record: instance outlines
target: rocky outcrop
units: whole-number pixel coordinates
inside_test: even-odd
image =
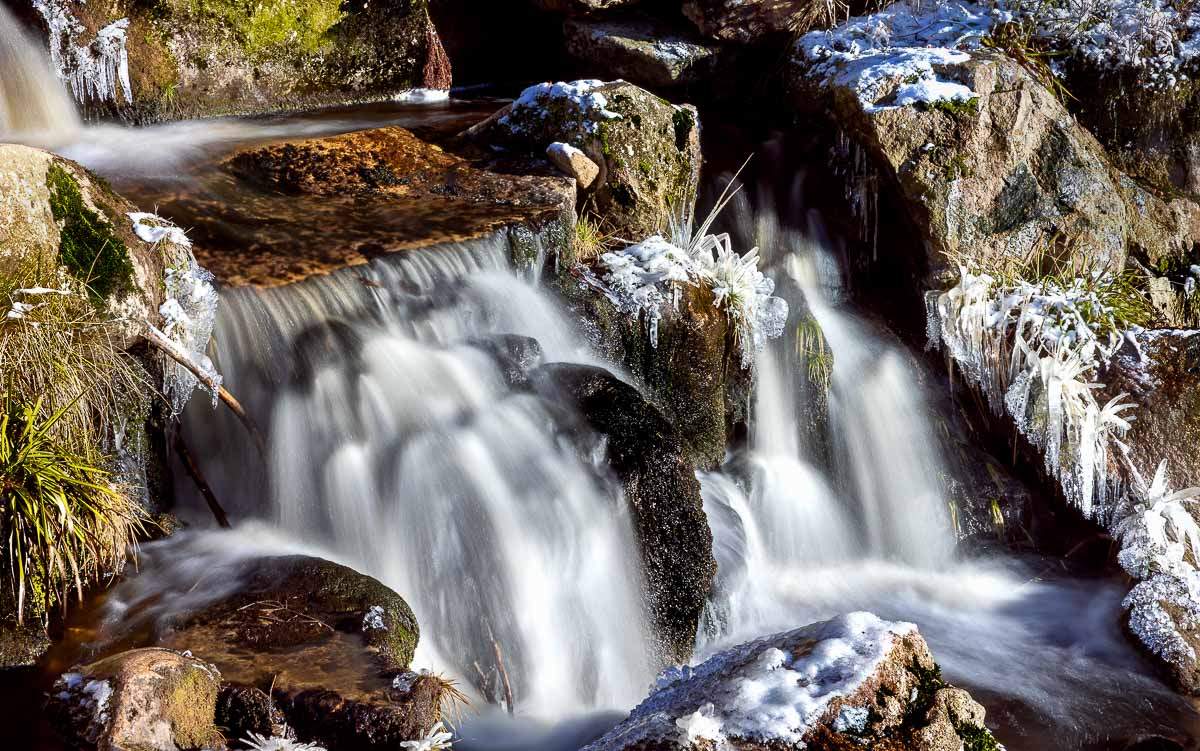
[[[663,656],[668,663],[686,662],[691,655],[699,618],[709,595],[716,570],[712,552],[712,540],[693,467],[687,460],[677,431],[661,412],[633,388],[604,370],[592,367],[555,363],[538,368],[530,375],[533,386],[557,399],[565,399],[581,413],[588,429],[604,438],[607,463],[621,483],[632,514],[646,576],[648,609],[661,641]]]
[[[241,233],[227,230],[234,207],[214,221],[202,205],[173,206],[198,218],[198,234],[210,232],[197,252],[226,285],[268,287],[293,283],[311,276],[366,263],[378,256],[444,243],[460,242],[495,233],[511,234],[513,264],[525,268],[537,261],[538,250],[527,246],[535,233],[562,238],[544,251],[555,257],[570,251],[566,241],[574,227],[575,190],[572,181],[557,174],[546,163],[498,163],[486,157],[467,159],[400,128],[382,128],[323,138],[283,142],[238,152],[225,165],[247,187],[252,213],[235,217],[238,223],[254,224],[252,244]]]
[[[185,654],[167,649],[149,648],[124,652],[72,670],[61,677],[51,691],[48,709],[56,726],[75,748],[117,751],[128,749],[145,749],[157,751],[183,751],[210,748],[223,743],[224,739],[214,723],[220,675],[215,667]]]
[[[564,24],[564,31],[567,50],[581,65],[586,73],[618,77],[657,91],[699,83],[714,73],[720,52],[716,46],[688,34],[678,32],[657,21],[647,20],[608,21],[584,19],[573,19]]]
[[[467,131],[466,136],[477,143],[541,157],[549,145],[558,141],[579,148],[600,167],[600,175],[587,195],[588,204],[608,234],[634,241],[667,232],[673,217],[689,210],[694,203],[701,160],[697,111],[689,105],[674,105],[638,87],[624,82],[577,81],[572,83],[540,84],[526,89],[517,101]]]
[[[745,644],[717,654],[697,666],[667,671],[649,697],[631,712],[630,717],[583,751],[697,751],[726,747],[755,751],[803,749],[807,751],[839,751],[863,747],[885,751],[993,751],[1001,747],[986,728],[984,709],[965,692],[946,684],[926,644],[913,624],[884,622],[869,613],[858,612]]]
[[[819,0],[702,0],[683,0],[682,11],[703,34],[718,40],[745,44],[760,42],[831,25],[840,13],[835,6]]]
[[[451,66],[430,18],[427,0],[389,0],[373,3],[345,4],[332,0],[275,1],[246,6],[225,0],[205,3],[118,1],[99,6],[76,0],[40,0],[32,4],[39,12],[53,61],[86,112],[141,122],[188,117],[251,113],[394,97],[412,88],[449,89]]]

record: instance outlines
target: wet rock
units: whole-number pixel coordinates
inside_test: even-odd
[[[956,104],[893,106],[892,100],[904,81],[899,77],[874,82],[867,102],[851,76],[813,64],[798,53],[793,66],[794,100],[799,109],[811,111],[814,103],[827,109],[871,157],[883,179],[882,188],[896,187],[906,203],[912,226],[921,233],[927,265],[935,275],[948,269],[947,257],[986,260],[1023,257],[1036,247],[1052,247],[1061,263],[1077,262],[1082,267],[1121,271],[1131,247],[1153,258],[1178,253],[1192,244],[1191,222],[1186,213],[1164,206],[1161,200],[1127,184],[1111,165],[1100,143],[1073,119],[1062,103],[1022,66],[1002,55],[978,52],[961,62],[938,64],[939,76],[970,88],[976,98]],[[859,191],[879,190],[862,182]]]
[[[304,0],[298,3],[267,2],[248,8],[228,0],[204,3],[116,0],[103,6],[75,0],[52,0],[36,4],[61,78],[70,82],[85,112],[141,122],[202,116],[241,114],[390,98],[413,88],[449,89],[450,64],[430,17],[426,0],[384,0],[380,2],[343,4],[338,0]]]
[[[542,10],[573,15],[585,15],[605,11],[631,7],[639,4],[643,0],[531,0],[532,4]]]
[[[485,352],[493,358],[500,369],[507,384],[514,388],[528,385],[530,373],[543,363],[543,351],[539,342],[534,338],[516,335],[502,335],[492,335],[485,339],[473,339],[469,343]]]
[[[799,749],[822,751],[867,748],[883,751],[986,751],[1000,748],[984,724],[984,709],[964,691],[945,684],[924,640],[912,624],[885,622],[868,613],[854,613],[722,651],[694,668],[672,669],[659,678],[658,686],[627,720],[587,747],[584,751],[699,751],[727,746],[752,751]]]
[[[244,234],[232,233],[227,246],[200,253],[213,272],[226,284],[264,287],[295,283],[311,276],[368,263],[373,257],[445,243],[463,242],[496,233],[511,233],[514,265],[523,266],[533,261],[518,247],[523,237],[556,231],[566,238],[574,227],[575,185],[545,164],[497,163],[486,157],[471,159],[447,151],[399,127],[361,131],[332,137],[283,142],[239,152],[228,160],[226,168],[246,184],[269,194],[253,205],[253,244],[247,244]],[[565,242],[549,251],[555,257],[569,251]]]
[[[587,189],[594,183],[600,171],[599,167],[580,150],[570,145],[559,142],[554,142],[546,150],[547,156],[554,165],[565,174],[575,179],[577,186],[581,189]]]
[[[249,737],[251,733],[265,737],[282,736],[286,722],[283,716],[276,708],[272,699],[266,692],[253,687],[238,685],[227,685],[222,687],[219,693],[216,706],[216,724],[221,728],[228,739],[241,739]]]
[[[75,669],[61,677],[52,688],[48,709],[58,729],[75,747],[111,751],[123,749],[152,749],[156,751],[171,751],[208,748],[224,742],[214,723],[220,675],[214,666],[184,654],[166,649],[148,648],[124,652]]]
[[[32,666],[44,655],[51,645],[50,638],[40,629],[15,622],[15,604],[3,601],[0,597],[0,608],[6,615],[0,622],[0,668],[11,668]]]
[[[441,719],[442,680],[430,675],[414,676],[405,690],[392,690],[375,700],[366,701],[351,699],[332,691],[310,690],[282,697],[280,705],[292,728],[302,737],[317,738],[330,751],[390,751],[398,747],[401,742],[421,737]]]
[[[573,402],[591,430],[604,438],[608,464],[622,484],[632,513],[646,575],[648,609],[662,643],[663,657],[669,662],[686,662],[692,651],[699,617],[709,595],[716,569],[712,551],[712,538],[702,506],[698,482],[691,464],[687,461],[679,435],[667,418],[632,387],[601,368],[552,362],[537,369],[530,375],[534,387]]]
[[[600,167],[600,174],[589,200],[596,215],[604,219],[605,229],[616,236],[636,240],[668,231],[672,214],[689,210],[694,203],[701,161],[698,118],[694,106],[673,104],[627,82],[578,81],[571,84],[541,84],[527,89],[517,101],[467,131],[463,136],[481,145],[503,147],[515,153],[541,155],[551,143],[562,142],[580,149]]]
[[[650,20],[634,21],[597,21],[586,19],[573,19],[563,25],[567,51],[589,71],[609,77],[618,77],[652,89],[667,89],[700,82],[713,73],[719,52],[718,48],[689,34],[670,29],[660,22]]]

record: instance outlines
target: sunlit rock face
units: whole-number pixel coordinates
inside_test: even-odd
[[[917,751],[937,751],[954,748],[993,749],[999,747],[984,724],[984,709],[965,692],[945,684],[925,642],[912,624],[885,622],[869,613],[857,612],[785,633],[767,637],[718,653],[696,667],[682,667],[663,674],[651,695],[620,725],[589,746],[585,751],[702,750],[726,747],[755,751],[770,749],[832,751],[865,745],[872,748]]]
[[[410,89],[450,89],[451,66],[427,11],[427,0],[412,0],[344,5],[334,0],[307,0],[299,5],[282,1],[258,4],[248,11],[237,3],[121,2],[101,7],[72,0],[34,0],[50,55],[60,78],[66,82],[87,114],[142,122],[202,116],[249,113],[397,97]]]

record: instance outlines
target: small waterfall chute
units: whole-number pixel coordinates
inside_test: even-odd
[[[41,145],[52,146],[69,141],[79,131],[80,121],[73,101],[63,84],[51,69],[46,50],[39,47],[7,8],[0,3],[0,141],[27,141]]]

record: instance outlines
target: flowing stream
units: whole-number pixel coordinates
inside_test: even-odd
[[[327,556],[381,579],[411,602],[423,632],[415,664],[469,679],[494,642],[505,645],[522,718],[473,717],[460,730],[462,749],[577,749],[644,697],[654,675],[649,628],[642,612],[640,558],[620,493],[598,462],[585,461],[563,436],[571,417],[563,405],[515,386],[506,358],[540,350],[543,361],[602,364],[536,277],[510,269],[508,239],[502,234],[379,257],[369,264],[274,289],[226,288],[210,355],[269,438],[264,457],[229,415],[197,397],[184,413],[185,435],[238,527],[231,532],[189,531],[149,547],[141,574],[114,592],[106,609],[112,621],[148,602],[160,612],[221,595],[220,586],[194,592],[195,576],[240,556],[294,551]],[[772,230],[763,254],[794,310],[818,323],[832,363],[801,353],[790,335],[759,352],[749,446],[701,481],[720,574],[699,638],[698,659],[727,644],[861,608],[918,624],[950,680],[963,684],[988,706],[991,722],[1010,749],[1101,749],[1107,741],[1194,724],[1190,708],[1155,679],[1118,630],[1120,587],[1110,582],[1048,579],[1018,559],[960,560],[947,510],[946,473],[914,363],[898,340],[856,313],[844,296],[837,263],[816,221],[804,233],[780,230],[777,220],[741,219]],[[0,4],[0,135],[49,144],[111,178],[118,189],[190,227],[242,198],[216,166],[236,146],[392,123],[456,122],[454,106],[387,108],[249,122],[180,123],[139,130],[102,125],[80,129],[69,101],[38,52]],[[813,378],[828,380],[827,421],[814,428]],[[181,482],[182,514],[203,528],[207,513]],[[243,215],[235,235],[255,229]]]

